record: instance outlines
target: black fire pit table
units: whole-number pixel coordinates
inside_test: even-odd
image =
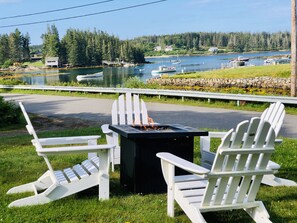
[[[160,161],[156,156],[156,153],[161,152],[169,152],[187,160],[193,162],[194,144],[194,136],[207,136],[209,132],[190,127],[177,124],[163,125],[157,124],[159,125],[149,126],[110,125],[110,129],[120,135],[121,154],[120,177],[121,185],[131,192],[136,193],[148,194],[151,193],[161,193],[166,192],[166,184],[163,178]],[[185,174],[181,170],[177,170],[177,174]]]

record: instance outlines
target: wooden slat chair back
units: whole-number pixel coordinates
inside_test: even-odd
[[[261,122],[266,121],[268,121],[271,125],[275,132],[277,138],[277,136],[278,136],[284,120],[285,114],[285,109],[284,105],[280,102],[278,100],[278,102],[271,104],[262,114],[260,118],[261,118]]]
[[[115,100],[112,106],[112,124],[117,125],[133,125],[133,124],[137,125],[144,124],[142,125],[148,124],[148,118],[147,109],[145,104],[144,101],[139,99],[139,95],[134,94],[132,98],[131,93],[126,93],[126,95],[120,95],[118,99],[119,100]]]
[[[99,199],[109,199],[109,156],[109,150],[115,147],[112,145],[97,145],[97,139],[101,136],[82,136],[53,138],[39,138],[36,133],[28,115],[21,101],[19,104],[27,123],[26,127],[29,133],[33,138],[32,143],[35,147],[37,154],[45,160],[48,170],[37,180],[33,182],[11,188],[7,193],[8,194],[28,192],[34,192],[34,195],[14,201],[8,206],[10,207],[43,204],[65,197],[94,186],[99,185]],[[97,154],[79,164],[77,164],[72,167],[61,170],[54,170],[48,157],[48,156],[65,154],[68,153],[93,153]]]
[[[260,118],[260,124],[266,121],[271,124],[271,131],[274,130],[276,137],[277,137],[279,133],[283,123],[285,115],[285,108],[282,103],[278,101],[278,102],[272,104],[266,109],[265,109]],[[201,155],[201,165],[206,168],[211,169],[214,159],[216,153],[210,152],[210,146],[211,138],[221,138],[227,133],[223,132],[209,132],[209,136],[205,137],[201,137],[200,145]],[[262,182],[264,184],[272,186],[297,186],[297,183],[291,180],[280,178],[272,174],[270,175],[265,175]],[[272,161],[267,164],[273,169],[278,170],[280,167],[280,165]],[[275,143],[280,143],[283,141],[280,139],[276,139]]]
[[[130,92],[125,95],[120,95],[118,99],[113,102],[112,107],[112,124],[115,125],[145,125],[149,123],[149,119],[145,102],[138,97],[140,96],[135,94],[132,96]],[[115,144],[116,148],[111,151],[111,156],[112,170],[114,170],[114,165],[120,164],[120,150],[119,139],[118,134],[112,131],[108,128],[108,124],[102,125],[102,130],[106,135],[106,139],[109,144]]]
[[[274,149],[275,134],[269,122],[260,122],[260,118],[254,118],[250,121],[244,121],[239,123],[235,131],[232,128],[225,136],[216,153],[214,163],[211,170],[209,170],[167,153],[158,153],[157,155],[161,160],[163,174],[168,186],[168,215],[174,217],[174,200],[178,201],[177,202],[192,222],[206,222],[201,213],[206,212],[225,210],[243,209],[257,222],[270,222],[269,215],[262,202],[255,200],[264,174],[272,174],[274,171],[268,168],[267,165]],[[175,167],[181,168],[189,172],[194,175],[175,176]]]

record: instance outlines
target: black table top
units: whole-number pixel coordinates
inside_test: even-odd
[[[154,127],[160,127],[156,129],[144,130],[138,125],[133,126],[131,125],[110,125],[109,128],[113,131],[124,137],[129,138],[174,138],[178,137],[195,136],[208,136],[208,132],[203,130],[201,130],[191,127],[178,124],[155,124]]]

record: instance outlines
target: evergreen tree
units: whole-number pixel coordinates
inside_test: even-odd
[[[15,32],[10,34],[9,37],[9,51],[10,55],[9,56],[12,62],[20,62],[23,60],[22,45],[22,37],[21,32],[17,29],[16,28]]]
[[[43,41],[43,48],[42,52],[43,54],[43,58],[48,57],[58,57],[60,53],[60,43],[58,31],[55,25],[53,25],[47,27],[47,33],[43,34],[41,37]]]
[[[3,35],[0,35],[0,64],[4,64],[4,63],[7,59],[8,61],[10,57],[9,48],[9,38],[7,34]]]

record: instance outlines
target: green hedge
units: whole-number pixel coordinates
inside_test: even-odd
[[[21,113],[21,109],[15,104],[13,102],[5,101],[4,101],[3,97],[0,97],[0,128],[15,124],[17,124],[21,123],[22,117]]]

